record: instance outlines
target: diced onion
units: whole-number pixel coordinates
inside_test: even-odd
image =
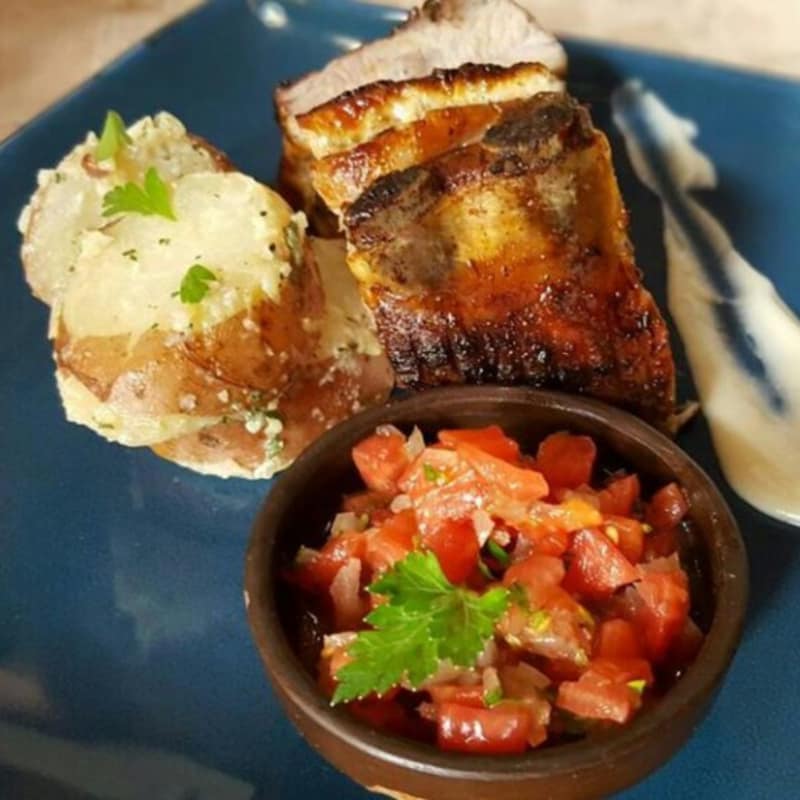
[[[478,509],[472,513],[472,521],[481,549],[485,544],[494,528],[494,523],[490,515],[484,509]]]
[[[425,442],[421,430],[415,425],[404,446],[405,453],[411,462],[418,457],[425,449]]]
[[[500,529],[501,530],[494,530],[491,537],[498,545],[502,547],[506,547],[510,543],[511,539],[508,531]]]
[[[334,651],[345,648],[351,644],[357,637],[357,633],[353,631],[348,631],[324,636],[323,643],[322,655],[326,657],[330,656]]]
[[[461,685],[467,685],[476,683],[478,679],[474,671],[468,668],[456,666],[448,659],[445,659],[440,662],[436,672],[428,678],[421,684],[420,688],[425,688],[442,684],[457,683]]]
[[[346,628],[355,627],[361,620],[363,608],[360,596],[360,585],[361,563],[358,558],[349,558],[347,562],[338,570],[330,586],[330,594],[333,602],[335,619],[337,627]]]
[[[366,528],[368,521],[366,515],[358,515],[353,512],[342,512],[337,514],[333,521],[331,528],[331,535],[334,536],[343,532],[362,531]]]
[[[376,427],[375,433],[379,436],[387,437],[397,435],[404,436],[402,432],[396,426],[389,424],[383,424]]]
[[[483,670],[482,676],[484,696],[498,691],[502,692],[501,682],[496,668],[492,667],[488,667]]]
[[[540,690],[548,687],[551,683],[550,679],[543,673],[531,665],[525,662],[521,662],[515,665],[502,667],[502,681],[507,695],[517,697],[524,697],[532,690]]]
[[[409,495],[405,494],[400,494],[393,499],[389,507],[390,511],[394,513],[398,513],[412,508],[413,504]]]
[[[484,649],[476,660],[476,666],[479,668],[483,668],[494,665],[496,663],[499,653],[495,640],[492,638],[487,643]]]

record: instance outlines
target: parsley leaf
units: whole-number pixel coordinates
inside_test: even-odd
[[[181,302],[189,304],[194,304],[198,303],[205,297],[209,290],[209,283],[216,280],[216,275],[206,267],[198,263],[191,266],[185,274],[181,282],[179,293]]]
[[[95,160],[99,162],[114,157],[120,149],[132,142],[122,118],[116,111],[109,110],[106,115],[102,132],[95,150]]]
[[[172,220],[176,219],[171,206],[168,189],[158,174],[155,168],[151,167],[146,172],[143,188],[131,182],[116,187],[107,193],[103,199],[103,216],[111,216],[118,213],[131,212],[146,215],[159,215]]]
[[[494,540],[490,539],[487,542],[487,549],[490,555],[504,568],[510,566],[510,557],[506,551],[498,544]]]
[[[414,688],[436,672],[441,661],[450,660],[455,666],[472,666],[493,634],[495,624],[508,605],[508,591],[500,586],[482,595],[450,583],[442,571],[436,556],[430,552],[414,552],[396,564],[368,588],[370,592],[386,596],[387,601],[372,611],[365,619],[374,629],[360,632],[347,652],[353,660],[337,672],[338,685],[332,700],[333,704],[350,701],[373,693],[382,694],[405,679]]]

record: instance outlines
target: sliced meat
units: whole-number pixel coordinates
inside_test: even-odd
[[[284,137],[279,186],[293,205],[306,211],[314,229],[322,235],[334,235],[338,224],[314,190],[310,172],[313,161],[370,140],[384,129],[413,122],[434,109],[528,97],[536,91],[561,89],[558,75],[563,75],[567,66],[564,51],[554,37],[540,28],[528,8],[528,0],[429,0],[392,34],[333,60],[323,69],[275,91],[275,106]],[[520,83],[514,88],[512,77],[493,67],[510,67],[524,63],[529,65],[514,73]],[[555,75],[530,66],[535,61],[549,67]],[[471,64],[469,71],[458,69]]]
[[[340,180],[363,171],[345,194],[350,198],[377,176],[441,152],[485,131],[492,105],[530,98],[540,92],[561,90],[563,81],[540,64],[521,63],[507,68],[490,65],[467,64],[455,69],[434,71],[431,75],[401,82],[381,82],[367,85],[339,96],[303,115],[285,120],[280,183],[291,199],[303,207],[316,227],[335,230],[337,225],[318,212],[321,206],[312,175],[320,163],[320,183],[325,184],[324,170],[331,166]],[[328,209],[337,209],[341,203],[334,202]]]
[[[457,68],[437,70],[426,76],[397,82],[385,81],[364,85],[287,121],[287,130],[292,139],[308,150],[315,159],[343,151],[370,140],[387,129],[422,119],[431,111],[468,105],[504,102],[531,97],[539,92],[563,90],[563,82],[543,65],[535,63],[519,63],[507,67],[468,63]]]
[[[303,114],[341,94],[378,81],[403,81],[428,75],[436,69],[451,69],[469,63],[509,66],[519,62],[540,62],[562,76],[566,70],[566,55],[558,40],[539,26],[530,9],[533,3],[528,0],[428,0],[422,7],[411,12],[407,21],[385,38],[371,42],[331,61],[322,69],[277,90],[275,94],[276,105],[281,119]]]
[[[342,219],[348,240],[348,261],[376,318],[379,332],[402,386],[420,386],[464,382],[522,382],[596,395],[659,422],[672,413],[674,401],[674,368],[666,326],[650,294],[642,287],[626,231],[626,218],[604,135],[594,129],[586,111],[563,93],[540,93],[526,102],[509,106],[478,142],[458,147],[426,162],[378,178],[347,210]]]
[[[480,140],[489,128],[498,121],[502,113],[501,105],[488,104],[439,109],[428,113],[423,119],[384,131],[371,140],[343,152],[331,155],[314,162],[311,169],[313,186],[328,208],[338,215],[377,179],[392,172],[400,171],[440,155],[456,147]]]

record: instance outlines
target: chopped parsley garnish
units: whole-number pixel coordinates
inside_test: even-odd
[[[131,182],[116,187],[107,193],[103,199],[103,216],[111,216],[115,214],[128,212],[146,215],[159,215],[171,220],[177,219],[172,209],[167,185],[163,182],[155,168],[151,167],[146,171],[143,188]]]
[[[181,302],[188,304],[195,304],[200,302],[205,297],[209,290],[209,284],[216,279],[216,275],[206,267],[199,263],[193,265],[188,269],[181,282],[179,293]]]
[[[490,708],[498,704],[503,698],[503,693],[501,687],[496,688],[484,693],[483,699],[486,706]]]
[[[166,237],[162,237],[158,239],[158,244],[163,246],[168,245],[169,245],[171,241],[170,238]]]
[[[486,546],[489,554],[502,566],[505,567],[509,566],[510,562],[510,558],[507,552],[498,544],[494,540],[489,539]]]
[[[95,160],[99,162],[113,157],[126,145],[132,142],[122,118],[118,112],[109,109],[106,115],[103,128],[94,154]]]
[[[283,440],[279,438],[271,438],[268,442],[266,448],[266,453],[268,458],[275,458],[281,453],[285,446]]]
[[[426,480],[430,482],[440,482],[444,480],[445,476],[443,472],[430,464],[424,462],[423,467],[423,473]]]
[[[416,688],[436,671],[444,659],[456,666],[471,667],[494,632],[494,626],[507,607],[509,598],[506,588],[497,587],[482,595],[465,588],[454,586],[445,576],[435,555],[430,552],[413,552],[396,564],[368,588],[371,593],[385,596],[388,601],[373,610],[365,619],[374,630],[361,631],[347,652],[352,661],[336,672],[338,683],[332,704],[350,701],[374,693],[381,695],[404,680]]]
[[[138,261],[138,252],[134,247],[123,252],[121,256],[126,257],[133,261]]]

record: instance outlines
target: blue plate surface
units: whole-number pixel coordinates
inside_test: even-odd
[[[55,390],[44,308],[28,294],[19,265],[15,217],[33,188],[37,168],[52,165],[113,107],[129,120],[165,107],[223,150],[245,171],[267,181],[274,176],[279,148],[269,95],[276,82],[327,62],[348,41],[380,36],[398,19],[396,12],[345,2],[287,4],[288,25],[269,29],[258,21],[243,0],[220,0],[153,36],[0,147],[0,608],[0,797],[73,798],[336,798],[354,800],[368,795],[323,763],[297,735],[269,690],[249,635],[242,606],[242,558],[251,520],[268,484],[197,477],[149,453],[106,444],[87,430],[65,423]],[[610,119],[609,92],[625,78],[640,78],[679,113],[699,123],[699,145],[719,167],[720,187],[701,198],[731,232],[739,251],[769,275],[794,311],[800,310],[800,226],[797,222],[800,163],[800,84],[596,44],[568,41],[573,91],[592,104],[595,121],[610,134],[622,188],[632,215],[632,233],[646,280],[664,307],[664,263],[659,202],[636,180]],[[704,421],[698,419],[679,441],[725,489],[747,540],[752,566],[752,602],[744,642],[711,715],[677,758],[624,798],[792,798],[800,792],[799,636],[800,602],[800,541],[790,529],[751,510],[724,487]],[[680,385],[684,397],[694,394],[683,359]]]

